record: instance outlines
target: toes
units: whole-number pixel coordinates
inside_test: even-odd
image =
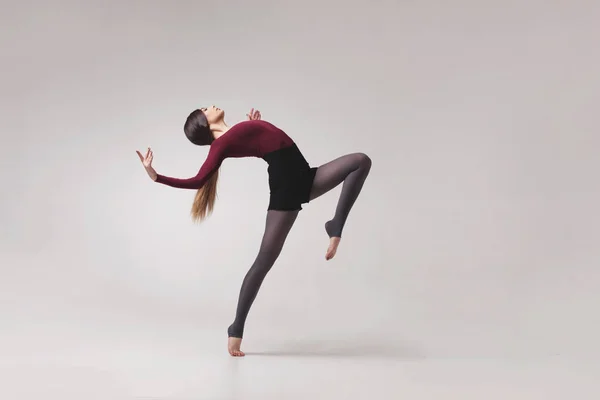
[[[326,254],[325,258],[328,260],[332,259],[335,254],[335,250],[333,248],[329,248],[326,253]]]
[[[230,355],[234,357],[241,357],[246,356],[244,355],[246,354],[239,350],[231,350],[230,348],[229,353]]]

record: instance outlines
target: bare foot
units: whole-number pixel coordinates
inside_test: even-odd
[[[326,260],[328,260],[332,259],[335,255],[337,251],[337,249],[341,239],[340,237],[331,237],[330,239],[330,243],[325,256]]]
[[[233,337],[229,337],[228,340],[228,350],[231,356],[237,357],[241,357],[245,356],[245,353],[240,350],[242,339],[240,338]]]

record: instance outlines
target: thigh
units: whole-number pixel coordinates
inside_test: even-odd
[[[291,211],[269,210],[267,214],[265,229],[260,248],[260,254],[267,255],[276,258],[281,251],[288,235],[298,215],[299,211]]]
[[[348,175],[359,167],[360,163],[360,153],[354,153],[342,156],[318,167],[315,175],[310,194],[310,200],[313,200],[331,190],[343,182]]]

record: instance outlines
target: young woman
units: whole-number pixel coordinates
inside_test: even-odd
[[[246,317],[264,279],[280,254],[287,236],[303,204],[313,200],[344,182],[333,218],[325,223],[325,230],[330,239],[325,258],[330,260],[336,253],[348,215],[360,192],[371,167],[371,159],[364,152],[345,155],[318,167],[310,167],[293,140],[282,130],[270,123],[262,120],[260,112],[252,110],[247,114],[248,120],[229,126],[224,122],[224,111],[213,106],[195,110],[188,117],[184,126],[185,135],[193,144],[210,146],[208,155],[196,176],[186,179],[171,178],[157,173],[152,166],[153,152],[149,147],[144,155],[136,151],[152,181],[173,187],[197,190],[191,213],[194,221],[200,221],[211,213],[214,205],[219,168],[224,159],[234,157],[260,157],[268,163],[270,199],[267,211],[265,230],[257,257],[244,278],[240,291],[235,319],[228,329],[228,351],[233,356],[245,356],[240,349]]]

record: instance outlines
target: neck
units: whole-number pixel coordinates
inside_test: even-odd
[[[224,134],[229,130],[229,126],[223,121],[219,122],[211,125],[211,130],[215,139],[215,140],[222,136]]]

